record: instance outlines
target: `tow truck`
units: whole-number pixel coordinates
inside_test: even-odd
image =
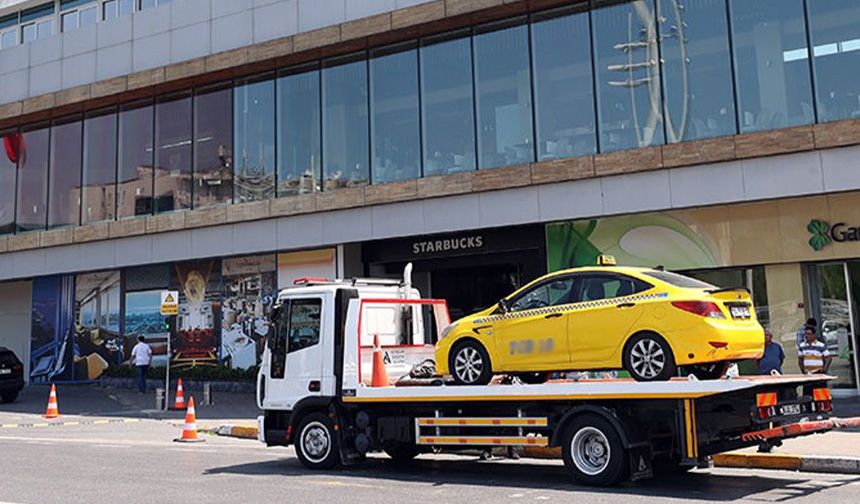
[[[603,486],[649,478],[656,473],[707,467],[712,454],[751,446],[774,447],[786,439],[859,424],[857,419],[842,420],[832,417],[832,404],[828,383],[832,376],[748,376],[710,380],[678,377],[664,382],[638,382],[627,379],[559,379],[536,385],[498,379],[487,385],[455,385],[431,372],[435,345],[450,322],[445,300],[425,299],[410,285],[408,267],[402,280],[304,278],[280,292],[272,312],[272,331],[268,337],[257,382],[259,440],[270,446],[294,446],[299,461],[310,469],[330,469],[343,464],[361,463],[369,453],[382,452],[401,462],[429,452],[467,452],[503,447],[561,451],[566,470],[578,483]],[[373,387],[374,352],[381,352],[388,381]]]

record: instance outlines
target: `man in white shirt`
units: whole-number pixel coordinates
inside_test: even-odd
[[[137,369],[138,386],[140,395],[146,393],[146,378],[152,359],[152,349],[145,341],[144,336],[138,336],[138,342],[133,348],[131,354],[131,360],[133,364]]]

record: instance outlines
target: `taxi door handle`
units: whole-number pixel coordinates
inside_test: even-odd
[[[560,313],[553,313],[545,316],[546,319],[549,319],[561,317],[563,315]]]
[[[631,308],[635,306],[635,303],[629,302],[627,303],[623,303],[616,305],[617,308],[622,309],[627,308]]]

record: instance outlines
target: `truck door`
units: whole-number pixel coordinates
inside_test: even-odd
[[[291,410],[298,401],[306,397],[321,394],[323,377],[324,354],[322,333],[329,322],[325,320],[322,295],[303,298],[288,299],[283,305],[275,321],[272,340],[269,347],[270,360],[266,379],[265,394],[262,401],[264,409],[278,409]]]

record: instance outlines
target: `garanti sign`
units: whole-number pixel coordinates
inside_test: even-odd
[[[856,242],[860,241],[860,227],[853,227],[844,222],[840,222],[831,226],[828,222],[815,219],[808,224],[807,229],[813,236],[808,240],[810,245],[815,251],[819,251],[833,242],[841,243],[844,242]]]

